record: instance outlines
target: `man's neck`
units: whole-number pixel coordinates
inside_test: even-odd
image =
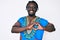
[[[36,18],[36,16],[27,16],[30,20]]]

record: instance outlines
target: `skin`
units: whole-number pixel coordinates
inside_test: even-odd
[[[52,23],[48,23],[47,27],[45,28],[43,28],[40,24],[36,22],[32,22],[32,21],[36,16],[32,14],[35,14],[37,10],[38,9],[33,8],[37,6],[33,3],[29,3],[28,7],[30,8],[27,8],[28,16],[27,16],[29,19],[29,23],[26,27],[22,28],[21,27],[19,22],[16,22],[12,27],[12,28],[11,32],[14,33],[19,33],[25,30],[31,30],[32,29],[34,24],[38,25],[38,28],[36,29],[34,27],[34,30],[38,30],[38,29],[43,30],[50,32],[56,31],[55,30],[55,28],[53,24]],[[32,16],[28,15],[30,14],[34,16]],[[31,11],[32,11],[32,12],[31,13]]]

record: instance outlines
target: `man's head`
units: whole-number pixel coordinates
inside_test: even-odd
[[[26,8],[28,12],[29,16],[32,16],[30,17],[35,16],[35,14],[38,9],[38,4],[34,1],[29,1],[27,4]]]

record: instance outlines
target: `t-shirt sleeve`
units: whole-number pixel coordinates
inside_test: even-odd
[[[24,22],[23,21],[23,18],[19,18],[18,21],[20,23]]]
[[[46,27],[48,25],[48,21],[46,19],[42,18],[41,17],[39,21],[41,22],[39,22],[42,27]]]
[[[22,17],[18,19],[18,21],[20,24],[20,26],[22,26],[24,18]]]

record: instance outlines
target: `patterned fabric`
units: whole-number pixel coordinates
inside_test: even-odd
[[[43,36],[44,30],[35,30],[33,28],[30,34],[27,33],[27,30],[26,30],[22,32],[20,32],[21,37],[22,35],[22,40],[33,40],[37,39],[38,40],[42,40]],[[42,27],[46,27],[48,25],[48,21],[42,18],[36,17],[35,22],[38,22]],[[17,21],[20,23],[21,27],[26,27],[28,23],[27,17],[25,16],[26,17],[22,17]],[[34,28],[37,28],[39,26],[34,25]]]

